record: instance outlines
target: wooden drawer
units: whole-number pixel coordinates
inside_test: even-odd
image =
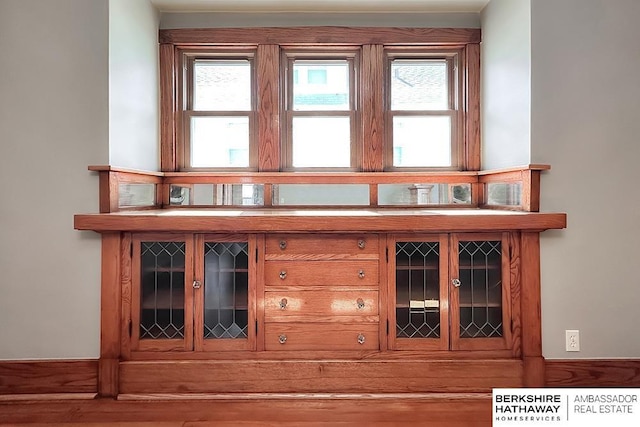
[[[265,323],[265,349],[269,351],[300,351],[309,350],[313,351],[362,350],[379,350],[378,329],[378,324],[374,323],[348,324],[316,323],[303,324],[293,323]]]
[[[348,291],[328,289],[326,290],[300,291],[265,292],[265,318],[266,322],[275,321],[292,321],[295,317],[295,321],[303,321],[307,319],[318,321],[318,317],[334,318],[341,316],[355,316],[359,317],[358,321],[376,321],[378,313],[378,291],[363,291],[359,290]]]
[[[304,287],[309,286],[346,286],[377,290],[379,281],[378,261],[365,261],[358,260],[354,261],[265,261],[265,286],[281,286],[285,287],[298,286]]]
[[[278,234],[266,236],[266,259],[365,259],[379,259],[378,235],[339,235],[323,234],[319,235],[311,234]]]

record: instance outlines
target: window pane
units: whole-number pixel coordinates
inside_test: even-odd
[[[191,122],[191,166],[196,167],[249,167],[249,117],[192,117]]]
[[[405,183],[407,184],[378,184],[378,202],[380,206],[389,205],[436,205],[459,204],[471,204],[471,185],[466,183],[462,184],[429,183],[413,184]]]
[[[393,166],[398,167],[446,167],[451,166],[451,119],[446,116],[395,116],[393,120]]]
[[[250,62],[246,60],[197,60],[194,66],[194,110],[207,111],[251,111],[251,69]]]
[[[277,206],[296,205],[347,205],[351,206],[360,205],[369,205],[369,184],[274,184],[273,199],[273,205]]]
[[[443,60],[394,60],[391,65],[391,110],[445,110],[449,109],[448,102],[447,63]]]
[[[516,183],[489,183],[486,185],[487,201],[487,205],[494,205],[517,206],[522,204],[522,183],[518,182]]]
[[[350,109],[349,96],[349,64],[346,60],[334,61],[294,61],[293,66],[293,110],[300,111],[345,111]]]
[[[295,117],[293,120],[292,167],[350,167],[350,119],[346,117]]]

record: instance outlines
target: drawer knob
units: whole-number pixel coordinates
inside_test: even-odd
[[[285,240],[281,240],[279,243],[279,248],[282,250],[286,249],[287,245],[287,242]]]
[[[360,249],[364,249],[366,245],[366,244],[365,240],[361,239],[359,239],[357,244]]]
[[[282,270],[284,271],[280,271],[279,275],[280,279],[284,280],[284,278],[285,280],[287,275],[286,271]]]
[[[288,302],[286,298],[282,298],[279,303],[279,306],[281,310],[287,309],[286,308]]]
[[[359,309],[363,309],[365,307],[365,303],[363,299],[362,298],[358,298],[356,302],[357,302],[357,308]]]
[[[362,345],[365,343],[365,338],[364,334],[360,333],[357,338],[358,343]]]
[[[457,278],[453,279],[452,278],[452,283],[454,287],[460,287],[461,285],[461,281]]]
[[[285,344],[287,340],[287,336],[283,334],[281,334],[278,339],[280,344]]]
[[[365,273],[363,269],[359,270],[358,275],[359,278],[362,279],[365,277]]]

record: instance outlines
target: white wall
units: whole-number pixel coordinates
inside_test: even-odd
[[[159,12],[146,0],[109,0],[109,165],[148,170],[159,170],[159,117],[158,42]]]
[[[98,234],[77,232],[73,228],[73,213],[96,211],[98,204],[98,179],[86,170],[89,164],[106,164],[108,160],[108,0],[1,0],[0,8],[0,180],[3,186],[0,208],[0,359],[97,357],[99,353],[100,240]]]
[[[638,198],[640,146],[640,57],[638,43],[640,39],[640,2],[636,0],[532,0],[531,146],[533,163],[550,163],[553,170],[543,175],[541,204],[543,210],[568,212],[568,229],[542,234],[542,310],[544,355],[548,358],[640,357],[640,342],[638,338],[640,290],[640,202]],[[580,329],[582,352],[569,354],[564,351],[564,329]]]
[[[314,26],[321,25],[349,26],[424,27],[431,27],[476,28],[480,27],[480,20],[478,14],[472,13],[295,13],[291,12],[277,13],[162,13],[160,27],[164,29],[187,28],[244,27]]]
[[[530,89],[531,45],[530,41],[531,27],[530,0],[492,0],[483,10],[481,16],[482,28],[481,63],[482,165],[484,170],[530,164],[530,109],[531,93]]]

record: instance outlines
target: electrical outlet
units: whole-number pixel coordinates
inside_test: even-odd
[[[566,352],[575,352],[580,351],[580,347],[579,330],[565,330],[566,338]]]

